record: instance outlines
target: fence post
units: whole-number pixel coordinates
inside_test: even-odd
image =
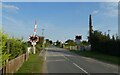
[[[11,73],[12,74],[16,72],[22,65],[24,62],[25,61],[27,61],[29,56],[29,55],[30,54],[26,53],[24,54],[23,54],[19,56],[14,59],[11,60],[7,62],[5,60],[4,64],[5,64],[2,68],[1,70],[2,74],[3,75],[7,75],[7,73]]]

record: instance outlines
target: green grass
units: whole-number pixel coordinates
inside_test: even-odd
[[[94,58],[101,61],[108,62],[109,63],[118,65],[119,63],[119,57],[115,56],[108,55],[99,53],[97,52],[85,51],[81,51],[71,50],[71,52],[73,52],[81,56],[90,57],[90,58]]]
[[[30,54],[30,56],[28,60],[29,61],[25,61],[22,66],[17,72],[16,74],[19,73],[42,73],[42,72],[43,58],[39,56],[37,55],[39,54]]]

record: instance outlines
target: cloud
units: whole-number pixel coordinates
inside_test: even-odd
[[[18,13],[18,11],[20,8],[14,5],[2,3],[0,6],[1,9],[2,7],[3,13],[8,13],[6,14],[11,13],[9,14],[14,13]]]
[[[98,14],[99,12],[99,10],[96,10],[92,12],[92,15]]]
[[[114,17],[118,16],[118,10],[114,10],[116,9],[109,11],[107,14],[107,12],[104,14],[112,17]]]
[[[116,2],[102,2],[101,4],[100,2],[100,5],[99,9],[95,10],[91,13],[93,15],[98,14],[102,14],[106,16],[113,17],[117,17],[118,15],[118,3]]]
[[[2,6],[0,6],[1,7],[4,9],[10,9],[14,10],[18,10],[20,9],[16,6],[12,5],[2,4]]]
[[[12,23],[13,23],[17,24],[16,20],[10,17],[3,15],[2,18]]]
[[[101,6],[101,10],[103,10],[103,14],[109,16],[114,17],[118,16],[118,3],[116,2],[112,2],[114,3],[102,3]]]
[[[19,10],[19,8],[17,6],[5,4],[1,3],[3,4],[0,4],[0,9],[3,8],[1,9],[13,10]]]
[[[108,3],[106,6],[104,3],[104,8],[102,8],[106,10],[105,13],[106,15],[114,17],[118,16],[118,3],[116,2],[114,3]]]

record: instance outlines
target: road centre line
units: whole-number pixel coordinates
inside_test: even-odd
[[[73,61],[73,64],[84,72],[89,75],[90,75],[87,71],[82,68],[75,63]],[[70,61],[70,59],[69,59],[63,55],[63,56],[66,60]]]
[[[87,71],[82,68],[75,63],[73,63],[74,65],[83,71],[89,75],[90,75]]]

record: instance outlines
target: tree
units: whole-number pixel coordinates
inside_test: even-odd
[[[69,40],[65,41],[66,44],[70,46],[75,46],[75,44],[74,40],[67,39]]]
[[[112,36],[111,40],[108,34],[107,36],[102,34],[103,33],[99,31],[95,31],[92,33],[91,40],[91,44],[90,42],[92,51],[95,51],[107,54],[114,55],[119,55],[120,49],[119,50],[120,40],[115,40],[114,36]]]
[[[47,47],[51,45],[52,43],[52,41],[48,39],[46,39],[45,47]]]
[[[51,39],[49,42],[51,45],[53,43]]]
[[[9,59],[10,54],[7,53],[7,49],[6,45],[8,37],[8,35],[6,34],[2,34],[4,33],[0,32],[0,64],[3,64],[1,65],[0,66],[1,67],[5,65],[5,61],[8,59]]]
[[[89,43],[88,42],[84,40],[84,41],[81,42],[82,45],[89,45]]]
[[[63,45],[61,43],[58,39],[55,43],[57,44],[54,46],[60,47]]]
[[[112,40],[115,40],[114,34],[112,37]]]
[[[16,57],[26,52],[27,51],[27,43],[24,42],[22,39],[14,38],[13,36],[12,38],[9,37],[8,34],[4,34],[4,33],[0,32],[0,36],[1,36],[0,42],[2,45],[0,45],[0,47],[1,49],[0,50],[1,50],[1,54],[3,54],[3,56],[5,56],[5,57],[2,57],[2,59],[4,59],[4,62],[6,60],[9,59],[9,60],[14,59]],[[9,57],[7,58],[7,56]],[[5,58],[5,59],[4,58]]]

